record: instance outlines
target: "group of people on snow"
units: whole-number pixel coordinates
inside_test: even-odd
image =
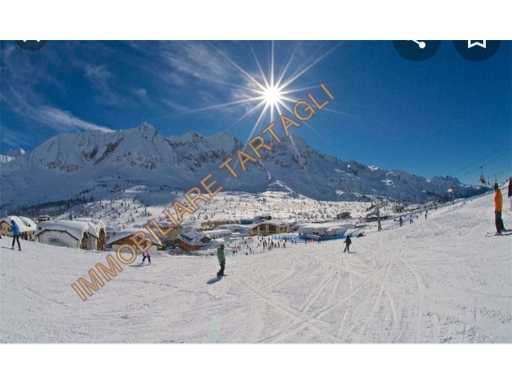
[[[417,216],[412,214],[412,213],[408,215],[409,224],[413,224],[415,219],[417,218]],[[399,226],[402,227],[404,223],[404,218],[401,214],[398,219]],[[426,209],[425,212],[425,220],[427,220],[428,216],[428,209]]]

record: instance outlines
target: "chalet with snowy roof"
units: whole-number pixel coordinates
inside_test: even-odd
[[[105,225],[100,221],[89,221],[85,218],[80,220],[57,220],[38,223],[38,230],[35,235],[39,242],[51,245],[85,249],[90,250],[100,250],[104,249],[106,236]]]
[[[179,235],[182,231],[182,227],[178,225],[178,226],[168,221],[162,220],[158,222],[148,222],[147,226],[153,233],[153,234],[157,236],[163,245],[166,246],[175,242]]]
[[[178,237],[176,241],[176,245],[183,250],[188,252],[195,251],[202,249],[209,245],[211,241],[211,239],[203,233],[199,231],[191,229],[187,229],[182,232]]]
[[[115,233],[107,242],[107,247],[111,248],[112,250],[116,251],[124,246],[129,246],[136,250],[137,253],[142,253],[141,246],[138,245],[142,242],[149,245],[148,250],[151,252],[156,252],[159,248],[164,247],[160,239],[156,239],[150,232],[143,228],[132,228]],[[149,242],[150,244],[145,243]],[[147,246],[143,246],[144,248]]]
[[[263,221],[265,222],[258,223],[253,225],[248,233],[251,235],[263,236],[287,233],[292,231],[292,226],[289,222],[269,221]]]
[[[204,230],[212,230],[216,228],[224,225],[235,224],[239,224],[239,220],[232,220],[226,219],[224,220],[213,220],[205,221],[201,223],[201,229]]]
[[[106,224],[102,221],[91,218],[85,217],[80,217],[73,220],[81,222],[88,223],[91,229],[95,231],[94,237],[97,239],[96,249],[101,250],[105,249],[106,243]]]

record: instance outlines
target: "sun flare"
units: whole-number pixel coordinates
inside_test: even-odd
[[[293,94],[318,87],[316,86],[291,88],[292,84],[336,49],[337,45],[332,47],[321,55],[312,57],[305,63],[296,63],[298,68],[292,71],[292,62],[296,61],[296,50],[300,47],[297,45],[286,62],[281,64],[279,72],[277,71],[273,41],[270,48],[270,64],[268,68],[263,68],[258,57],[251,47],[257,70],[253,71],[246,70],[232,59],[224,52],[219,49],[216,50],[223,58],[245,78],[247,82],[239,85],[228,83],[241,91],[241,95],[233,100],[224,103],[208,106],[194,111],[204,111],[214,109],[231,108],[235,106],[245,106],[245,113],[236,121],[235,125],[251,116],[257,116],[254,124],[247,138],[251,138],[266,116],[271,122],[285,111],[291,112],[290,105],[297,101]]]
[[[261,91],[262,98],[264,101],[266,106],[270,107],[274,107],[283,102],[283,95],[280,88],[276,86],[270,86],[265,88],[265,90]]]

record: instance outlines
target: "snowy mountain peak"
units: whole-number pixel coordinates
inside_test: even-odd
[[[158,130],[154,126],[147,122],[143,122],[137,127],[131,130],[140,132],[141,135],[146,136],[154,136],[158,134]]]
[[[232,178],[223,170],[219,169],[219,164],[228,157],[236,158],[235,152],[244,146],[238,139],[226,133],[203,136],[197,133],[188,133],[181,136],[163,137],[152,124],[144,123],[135,128],[111,132],[92,131],[61,134],[46,141],[27,154],[1,165],[2,198],[1,207],[27,206],[40,203],[81,198],[94,199],[111,196],[124,190],[143,185],[146,189],[138,197],[142,199],[160,196],[162,203],[168,203],[169,195],[161,192],[188,189],[210,172],[225,190],[252,192],[275,190],[293,192],[319,200],[371,200],[379,198],[417,202],[472,195],[486,190],[463,185],[454,177],[434,177],[429,180],[403,171],[391,171],[350,161],[345,161],[321,153],[310,147],[299,137],[276,144],[263,160],[251,165],[239,178]]]

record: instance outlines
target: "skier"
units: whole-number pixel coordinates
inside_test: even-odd
[[[428,218],[428,208],[426,208],[425,213],[425,220],[429,219]]]
[[[345,244],[344,253],[350,253],[350,246],[352,242],[350,236],[351,235],[347,235],[345,240],[344,242]]]
[[[501,234],[502,232],[506,230],[502,219],[502,215],[503,199],[498,183],[495,183],[494,187],[495,191],[494,201],[495,209],[495,222],[497,233],[497,234]]]
[[[151,258],[150,254],[148,250],[144,250],[143,255],[142,253],[143,257],[141,265],[142,264],[144,264],[145,260],[148,259],[148,263],[151,264]]]
[[[17,242],[19,250],[20,251],[21,251],[20,238],[20,229],[13,219],[12,221],[11,219],[11,229],[13,237],[12,244],[12,250],[14,250],[15,244],[15,242]]]
[[[512,212],[512,177],[509,178],[508,192],[508,196],[510,203],[510,209]]]
[[[217,277],[220,278],[224,276],[225,264],[225,260],[224,245],[222,242],[217,249],[217,257],[219,262],[220,268],[220,269],[217,274]]]
[[[403,219],[401,215],[399,218],[399,226],[402,227],[403,225]]]

